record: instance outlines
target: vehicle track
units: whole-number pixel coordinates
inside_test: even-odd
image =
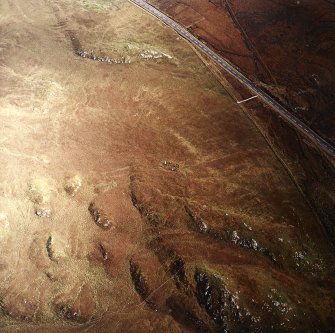
[[[176,31],[182,37],[197,47],[218,64],[227,72],[235,78],[261,99],[265,103],[278,113],[280,117],[284,119],[306,138],[311,142],[314,143],[317,148],[333,158],[335,158],[335,147],[320,136],[303,122],[292,114],[265,92],[257,87],[255,84],[229,63],[217,54],[183,27],[148,3],[142,0],[128,0],[132,3],[138,6],[151,14]]]

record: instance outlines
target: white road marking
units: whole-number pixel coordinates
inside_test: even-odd
[[[237,104],[241,104],[256,98],[258,97],[258,95],[254,95],[256,96],[253,96],[249,98],[239,101],[237,101]]]

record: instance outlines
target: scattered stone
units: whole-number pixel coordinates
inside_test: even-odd
[[[101,228],[107,230],[111,228],[112,226],[112,222],[106,215],[106,214],[97,208],[94,202],[92,202],[89,206],[89,208],[88,209],[95,223]]]
[[[246,228],[250,231],[252,231],[252,227],[244,222],[245,223],[243,223]]]
[[[192,223],[192,227],[196,229],[198,231],[202,233],[206,233],[208,231],[208,227],[206,223],[200,218],[193,214],[193,213],[190,208],[186,205],[185,204],[184,208],[190,219]]]
[[[67,320],[76,321],[78,320],[78,313],[74,310],[73,310],[71,306],[67,304],[57,304],[55,308],[56,312],[57,313],[59,317],[64,318]]]
[[[238,305],[238,297],[229,291],[224,282],[219,276],[210,273],[202,269],[197,268],[194,277],[196,284],[196,295],[199,305],[205,309],[207,313],[212,319],[218,327],[220,332],[232,332],[234,327],[237,322],[240,324],[240,327],[249,327],[250,319],[250,313]],[[241,331],[245,331],[243,328]]]
[[[180,166],[176,163],[174,163],[170,161],[162,161],[160,164],[160,166],[164,169],[168,171],[178,171],[179,167]]]
[[[199,220],[199,226],[198,224],[200,232],[204,233],[207,232],[208,228],[207,224],[202,220]]]
[[[46,248],[47,254],[50,260],[58,263],[61,259],[66,257],[67,256],[66,249],[68,248],[68,244],[58,235],[50,235],[47,240],[46,243]]]
[[[50,260],[55,261],[54,255],[52,247],[52,236],[49,236],[46,243],[46,248],[48,256]]]
[[[257,251],[259,249],[257,241],[253,239],[251,239],[251,246],[253,250]]]
[[[107,251],[105,247],[101,244],[99,245],[101,246],[99,246],[102,257],[104,261],[107,261],[109,259]]]
[[[231,234],[230,236],[231,242],[235,244],[237,246],[245,248],[256,251],[263,254],[264,255],[274,262],[278,262],[275,256],[270,250],[259,245],[257,241],[254,239],[246,239],[242,237],[239,236],[236,230],[234,230]]]
[[[17,320],[23,322],[32,322],[36,317],[38,310],[38,302],[33,298],[29,298],[22,294],[9,293],[8,295],[3,298],[0,302],[0,308],[3,314],[4,314],[12,319]]]
[[[78,323],[85,323],[90,321],[93,317],[96,307],[94,300],[92,291],[90,287],[85,284],[81,289],[79,293],[74,302],[69,300],[65,301],[61,301],[57,302],[54,306],[56,312],[58,316],[67,320]]]
[[[188,284],[188,282],[185,269],[185,261],[181,258],[177,258],[171,262],[169,272],[179,281],[177,283],[177,287],[178,285],[179,287],[179,282],[183,283],[186,287]]]
[[[140,57],[144,59],[161,59],[163,58],[172,59],[172,56],[168,54],[161,52],[160,52],[153,50],[144,50],[144,51],[140,53]]]
[[[234,230],[232,233],[232,235],[231,239],[234,244],[237,244],[240,239],[240,238],[237,233],[238,232]]]
[[[155,310],[156,306],[150,298],[150,296],[151,292],[148,284],[143,274],[139,265],[132,260],[130,262],[130,273],[132,282],[136,291],[139,295],[148,305],[151,309]]]
[[[37,208],[35,211],[35,215],[42,218],[49,218],[51,215],[51,210],[48,208]]]
[[[30,182],[28,186],[28,195],[30,200],[34,203],[39,205],[48,202],[49,200],[51,190],[50,185],[47,179],[39,178],[40,179],[35,179]]]
[[[115,59],[105,56],[107,57],[99,57],[93,54],[86,51],[81,50],[77,50],[76,53],[79,56],[83,58],[85,58],[96,61],[111,64],[129,64],[131,63],[131,59],[127,56],[124,56],[120,58],[115,58]]]
[[[52,281],[56,281],[56,279],[54,275],[50,272],[44,272],[44,273],[49,280]]]
[[[301,251],[296,251],[294,254],[294,258],[297,259],[303,260],[305,257],[304,253]]]
[[[76,194],[81,187],[82,185],[82,178],[78,175],[75,176],[70,178],[69,177],[66,181],[64,188],[68,195],[73,196]]]

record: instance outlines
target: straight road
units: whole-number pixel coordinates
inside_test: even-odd
[[[259,98],[273,109],[299,132],[310,141],[314,143],[318,148],[335,159],[335,147],[326,141],[304,123],[292,114],[266,93],[260,89],[251,81],[235,68],[194,36],[187,30],[170,18],[143,0],[128,0],[130,1],[148,12],[158,18],[173,29],[180,35],[188,41],[200,49],[224,69],[243,84],[251,91],[259,97]]]

